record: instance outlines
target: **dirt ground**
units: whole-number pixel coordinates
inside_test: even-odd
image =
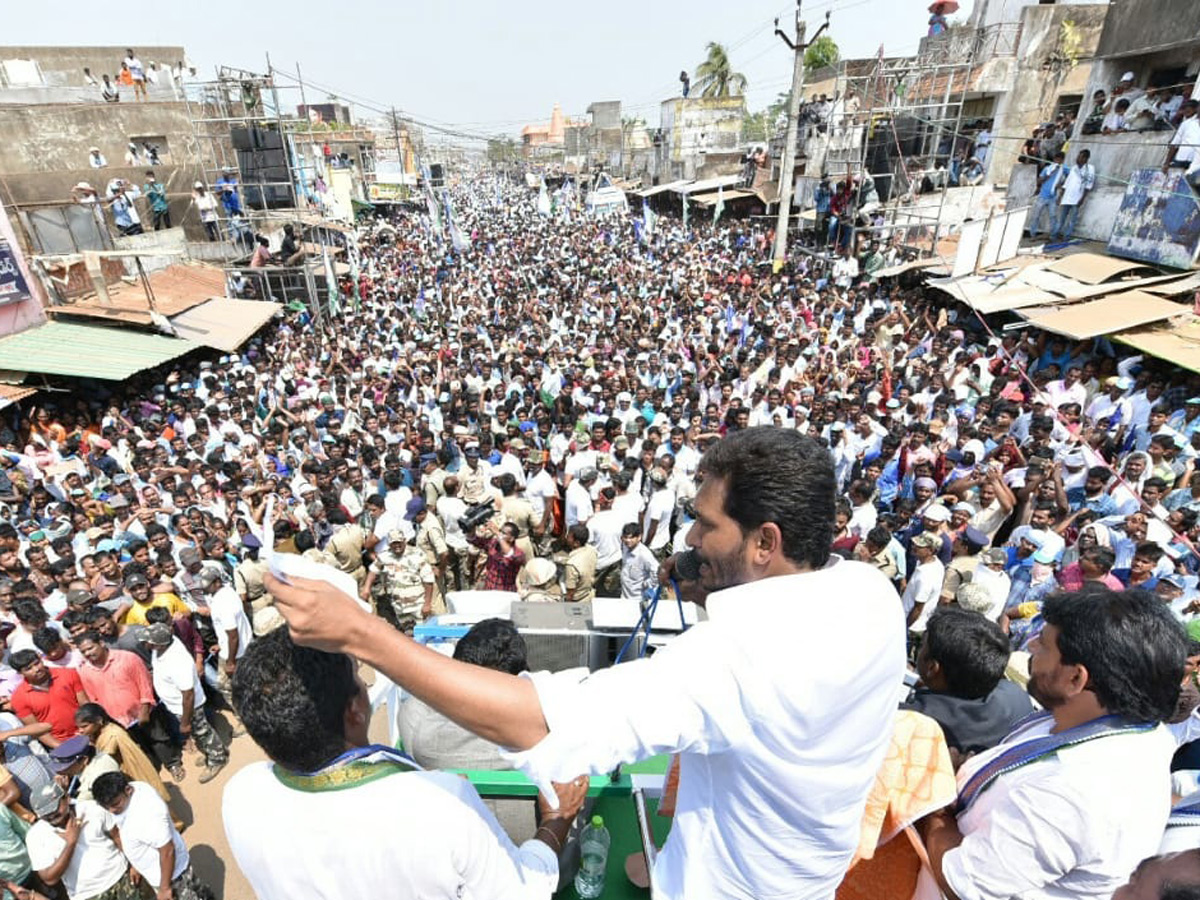
[[[174,784],[167,773],[162,773],[174,799],[172,805],[189,825],[182,833],[197,874],[215,890],[217,900],[254,900],[255,896],[248,882],[233,859],[224,833],[221,811],[221,800],[225,785],[244,766],[267,758],[250,737],[245,735],[232,740],[230,747],[230,764],[212,781],[201,786],[197,779],[203,767],[195,755],[185,753],[186,779],[179,785]],[[371,739],[387,744],[386,710],[379,710],[374,716],[371,728]],[[229,713],[217,713],[225,719],[225,728],[218,721],[217,729],[228,741],[231,733]],[[364,671],[364,679],[370,681],[371,675]]]

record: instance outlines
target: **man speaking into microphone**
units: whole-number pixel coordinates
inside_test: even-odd
[[[830,453],[812,439],[777,427],[755,427],[725,437],[709,449],[699,465],[704,474],[687,543],[695,551],[708,617],[649,657],[593,673],[581,681],[567,673],[512,676],[454,661],[411,641],[324,582],[266,580],[298,643],[353,654],[468,730],[512,750],[514,763],[540,785],[664,753],[680,754],[681,772],[674,824],[653,869],[654,885],[664,898],[783,898],[825,900],[833,896],[857,844],[865,801],[888,744],[905,662],[903,607],[888,579],[872,566],[831,556],[836,483]]]

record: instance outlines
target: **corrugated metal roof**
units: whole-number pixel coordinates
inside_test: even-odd
[[[182,355],[200,346],[192,341],[90,324],[53,321],[0,340],[0,368],[30,372],[119,381]]]
[[[214,298],[203,304],[173,317],[170,321],[181,337],[202,345],[226,352],[233,352],[267,322],[283,306],[272,302],[223,298]]]

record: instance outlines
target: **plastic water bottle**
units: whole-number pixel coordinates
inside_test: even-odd
[[[575,890],[580,898],[599,898],[604,890],[606,868],[611,839],[601,816],[597,815],[592,818],[590,825],[584,827],[580,836],[580,865],[574,881]]]

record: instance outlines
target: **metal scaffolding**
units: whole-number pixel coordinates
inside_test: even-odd
[[[332,283],[345,265],[336,258],[348,248],[328,238],[321,195],[328,189],[323,180],[333,181],[333,172],[356,165],[364,182],[374,176],[373,133],[344,123],[332,129],[317,129],[309,115],[303,80],[272,68],[268,58],[266,74],[225,66],[217,68],[215,80],[187,85],[186,100],[198,161],[207,189],[221,201],[221,175],[236,173],[240,215],[225,207],[219,220],[220,238],[233,244],[237,257],[225,269],[229,295],[302,304],[310,309],[320,332],[336,290]],[[297,264],[251,268],[246,263],[256,232],[275,232],[288,222],[298,226],[298,235],[309,255]],[[355,145],[355,157],[344,159],[328,150],[329,145]]]
[[[961,30],[924,40],[916,57],[889,59],[880,54],[876,59],[840,63],[835,98],[825,116],[810,119],[800,135],[798,155],[812,189],[820,173],[836,181],[850,175],[858,179],[858,212],[869,221],[856,230],[872,232],[879,240],[893,239],[911,250],[937,252],[938,242],[948,234],[945,190],[955,182],[974,139],[964,133],[964,115],[984,62],[993,57],[1013,55],[1019,35],[993,28]]]

